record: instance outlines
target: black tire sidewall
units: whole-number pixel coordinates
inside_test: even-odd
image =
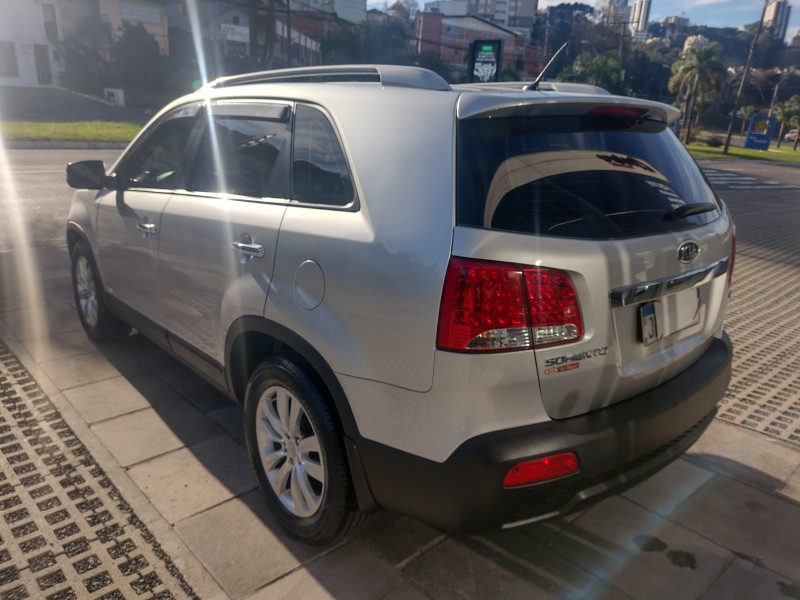
[[[73,291],[73,295],[80,321],[84,329],[91,339],[98,341],[110,341],[123,337],[130,331],[130,327],[109,313],[106,305],[103,285],[92,253],[84,242],[80,241],[74,247],[71,253],[71,280]],[[77,283],[77,263],[82,256],[87,260],[95,287],[95,292],[97,299],[97,321],[95,325],[91,325],[87,322],[80,305]]]
[[[295,364],[281,357],[275,357],[264,362],[255,370],[248,385],[245,400],[245,432],[248,452],[255,474],[272,514],[290,534],[308,544],[323,544],[334,540],[347,528],[347,524],[352,515],[350,509],[350,481],[342,438],[323,395],[311,379]],[[301,404],[306,413],[319,440],[325,471],[325,481],[321,506],[313,516],[302,518],[288,512],[276,496],[269,483],[261,463],[256,433],[256,424],[259,400],[266,389],[275,385],[286,387]]]

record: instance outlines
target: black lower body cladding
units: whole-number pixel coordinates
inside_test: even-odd
[[[568,513],[611,494],[620,492],[650,476],[678,457],[698,439],[716,414],[716,407],[728,385],[731,373],[732,347],[728,336],[714,340],[701,359],[678,376],[656,388],[613,406],[582,416],[485,434],[466,441],[443,463],[437,463],[363,439],[359,449],[367,481],[379,506],[407,514],[441,529],[474,532],[505,526],[511,526]],[[574,451],[580,460],[580,472],[542,483],[511,489],[503,488],[503,478],[510,467],[522,460],[564,452]]]

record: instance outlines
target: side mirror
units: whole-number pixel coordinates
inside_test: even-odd
[[[68,164],[66,170],[66,179],[69,186],[78,189],[86,189],[99,190],[105,188],[115,188],[115,183],[114,178],[106,176],[104,162],[97,160],[87,160]]]

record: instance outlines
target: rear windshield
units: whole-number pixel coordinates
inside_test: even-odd
[[[542,235],[588,239],[607,239],[645,235],[694,227],[708,223],[720,216],[720,202],[677,138],[660,122],[605,119],[598,121],[574,116],[556,117],[515,117],[462,119],[458,124],[457,183],[457,221],[462,225]]]

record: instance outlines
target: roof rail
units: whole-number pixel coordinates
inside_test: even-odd
[[[319,83],[356,82],[379,83],[385,86],[404,87],[442,91],[451,90],[449,84],[437,74],[424,68],[392,65],[336,65],[334,66],[304,67],[255,72],[219,78],[209,83],[209,87],[216,88],[265,83]]]

